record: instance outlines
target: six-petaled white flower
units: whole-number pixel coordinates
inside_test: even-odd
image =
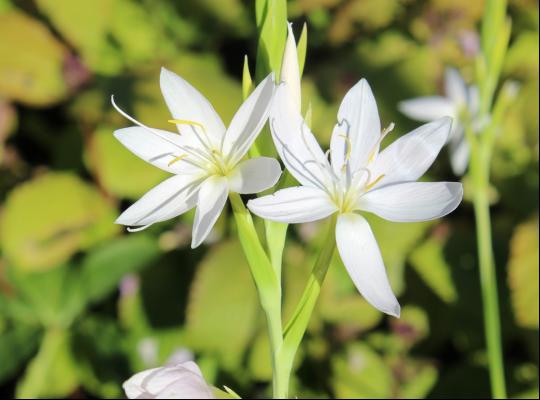
[[[445,116],[453,117],[454,122],[449,141],[450,160],[452,168],[455,174],[460,176],[464,174],[470,158],[470,147],[465,135],[465,125],[469,124],[475,133],[481,128],[481,120],[478,116],[479,110],[479,92],[476,86],[467,86],[458,71],[453,68],[446,68],[444,86],[445,96],[429,96],[416,98],[400,102],[398,107],[402,113],[413,119],[424,122],[432,121]]]
[[[134,375],[122,385],[128,399],[215,399],[212,389],[206,382],[198,366],[194,362],[190,361],[173,366],[169,366],[151,369],[143,371]]]
[[[280,156],[290,173],[300,182],[301,186],[286,188],[271,195],[248,201],[248,206],[252,212],[266,219],[289,223],[302,223],[320,220],[337,212],[336,239],[338,251],[355,285],[368,302],[380,310],[391,315],[399,316],[400,308],[389,283],[379,248],[368,223],[357,211],[371,212],[390,221],[401,222],[423,221],[442,217],[455,209],[462,199],[462,184],[446,182],[416,182],[428,169],[447,140],[451,126],[451,118],[444,118],[425,125],[398,139],[379,153],[381,141],[392,127],[382,131],[376,103],[367,81],[361,80],[346,95],[339,109],[338,120],[332,135],[328,159],[292,102],[286,84],[279,85],[270,117],[270,124],[274,142]]]
[[[246,154],[267,120],[275,88],[272,74],[261,82],[236,113],[227,130],[213,107],[194,87],[177,75],[162,68],[160,80],[161,91],[174,120],[169,121],[177,125],[180,134],[151,128],[135,120],[113,103],[119,112],[137,125],[115,131],[114,135],[122,144],[140,158],[174,175],[146,193],[143,197],[121,214],[116,223],[133,227],[132,231],[143,229],[155,223],[176,217],[196,206],[191,247],[196,247],[206,238],[225,205],[229,191],[244,194],[258,193],[271,187],[277,182],[281,173],[280,165],[275,159],[264,157],[243,160]]]

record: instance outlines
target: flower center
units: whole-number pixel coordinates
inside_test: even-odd
[[[176,162],[183,161],[193,164],[213,175],[227,176],[232,169],[228,159],[218,148],[217,150],[207,133],[204,125],[196,121],[173,119],[167,122],[179,125],[186,125],[191,126],[194,134],[201,146],[199,147],[187,146],[183,146],[184,153],[177,155],[172,155],[174,158],[167,164],[170,166]]]

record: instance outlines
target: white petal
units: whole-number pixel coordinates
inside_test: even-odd
[[[296,43],[292,29],[292,23],[288,23],[288,34],[283,57],[282,62],[280,76],[281,81],[287,83],[288,87],[289,87],[291,99],[296,108],[296,112],[301,113],[301,82]]]
[[[178,134],[152,128],[152,132],[143,127],[137,126],[115,130],[114,135],[126,148],[145,161],[165,171],[177,174],[182,173],[192,173],[200,169],[185,161],[174,161],[176,158],[185,153],[183,148],[186,144],[182,137]]]
[[[176,74],[162,67],[160,77],[160,85],[162,93],[173,119],[192,121],[204,126],[206,132],[212,139],[214,144],[219,144],[225,131],[225,127],[221,119],[207,99],[196,89],[186,81]],[[191,133],[191,130],[197,130],[192,134],[201,134],[200,129],[194,126],[180,124],[178,127],[181,132]]]
[[[147,394],[145,390],[142,386],[146,379],[154,375],[162,369],[160,368],[155,368],[140,372],[134,375],[129,379],[122,384],[123,388],[126,394],[126,397],[130,399],[144,398],[143,395]]]
[[[406,116],[417,121],[428,122],[447,116],[453,117],[453,118],[457,117],[457,109],[451,100],[445,97],[437,96],[430,96],[426,97],[423,97],[402,101],[398,105],[398,109]]]
[[[396,140],[380,153],[375,160],[371,169],[372,177],[372,181],[382,176],[377,186],[383,186],[399,182],[410,181],[414,181],[421,177],[431,165],[448,139],[452,122],[450,118],[445,117],[436,121],[426,124],[407,134]]]
[[[378,245],[368,223],[362,216],[355,214],[344,214],[338,217],[336,229],[336,240],[339,253],[350,276],[358,290],[367,301],[379,310],[392,316],[399,317],[400,313],[400,306],[390,286]]]
[[[385,219],[396,222],[407,222],[426,221],[442,217],[450,213],[460,204],[463,194],[462,184],[457,182],[407,182],[383,187],[369,192],[359,198],[358,209],[371,212]]]
[[[200,373],[192,371],[192,367],[186,367],[182,364],[175,367],[168,367],[164,368],[149,381],[146,386],[151,394],[154,394],[156,398],[163,399],[210,399],[214,398],[210,388]]]
[[[381,127],[376,102],[368,82],[362,78],[356,85],[351,88],[345,96],[340,106],[338,113],[338,123],[334,129],[331,140],[331,150],[332,164],[336,172],[342,167],[345,160],[345,156],[350,152],[349,164],[352,172],[366,165],[368,159],[373,152],[378,150],[378,144],[381,133]],[[348,141],[344,138],[348,136]]]
[[[115,222],[119,224],[131,226],[143,226],[166,220],[177,216],[191,209],[195,204],[195,198],[201,179],[199,175],[176,175],[167,179],[149,191],[140,199],[121,214]]]
[[[233,174],[229,178],[229,186],[231,191],[236,193],[247,194],[258,193],[270,188],[276,184],[281,174],[281,168],[279,162],[273,158],[263,157],[248,159],[238,164]]]
[[[270,74],[258,85],[252,93],[241,106],[234,116],[227,131],[223,140],[223,146],[222,150],[225,155],[233,154],[232,158],[233,162],[239,160],[245,155],[260,132],[267,120],[271,105],[275,88],[275,84],[273,80],[273,74]]]
[[[465,172],[467,168],[469,162],[470,154],[470,146],[467,140],[462,131],[460,137],[456,137],[452,139],[449,143],[449,147],[450,161],[452,168],[453,172],[458,176],[462,176]]]
[[[255,214],[265,219],[279,222],[296,223],[301,223],[310,222],[325,218],[337,211],[337,207],[332,203],[325,192],[316,188],[299,186],[280,190],[271,195],[261,197],[248,201],[248,208]]]
[[[211,176],[205,180],[202,184],[198,194],[197,206],[193,228],[191,248],[196,248],[201,244],[210,232],[221,213],[227,199],[228,191],[228,183],[225,177]]]
[[[330,168],[328,161],[315,138],[292,102],[287,84],[281,84],[277,89],[271,113],[270,125],[275,146],[282,160],[289,171],[302,185],[324,189],[328,180],[328,172]]]
[[[446,96],[458,107],[462,106],[466,104],[468,95],[467,90],[467,86],[460,74],[459,71],[454,68],[447,68],[445,71],[445,88]]]

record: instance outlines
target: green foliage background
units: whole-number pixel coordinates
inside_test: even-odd
[[[235,236],[233,219],[225,212],[205,247],[189,250],[191,215],[159,224],[142,233],[127,234],[112,222],[121,211],[167,175],[130,154],[111,136],[114,129],[130,125],[110,105],[110,94],[130,113],[146,124],[166,129],[169,116],[159,91],[159,69],[163,65],[185,77],[209,98],[225,121],[229,121],[241,101],[241,78],[244,54],[255,60],[257,38],[254,3],[247,0],[91,0],[0,0],[0,395],[24,397],[122,397],[121,383],[135,372],[194,355],[210,383],[227,386],[244,395],[265,396],[271,372],[264,322],[249,271]],[[358,295],[339,260],[334,261],[297,361],[293,390],[301,397],[489,397],[489,388],[483,332],[470,181],[464,177],[466,201],[446,219],[429,223],[394,224],[370,216],[395,290],[404,308],[400,320],[381,315]],[[313,107],[312,128],[322,143],[327,145],[341,96],[360,78],[366,76],[375,92],[384,126],[396,121],[396,131],[388,142],[418,125],[396,112],[398,100],[440,92],[444,66],[456,65],[470,81],[473,76],[473,60],[478,50],[478,24],[483,12],[483,1],[457,0],[289,0],[288,12],[298,36],[304,21],[309,31],[302,100]],[[508,3],[514,29],[502,76],[520,81],[522,91],[503,121],[494,157],[492,197],[495,252],[499,280],[507,380],[511,396],[538,396],[538,266],[538,2],[533,0],[512,0]],[[324,223],[292,227],[284,258],[284,318],[289,317],[300,295],[324,232]],[[433,180],[453,180],[445,150],[428,174]]]

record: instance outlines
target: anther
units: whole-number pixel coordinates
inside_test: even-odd
[[[201,123],[195,121],[178,119],[172,119],[167,121],[170,122],[168,123],[183,125],[187,125],[200,127],[202,129],[205,134],[206,132],[206,131],[204,127]]]

